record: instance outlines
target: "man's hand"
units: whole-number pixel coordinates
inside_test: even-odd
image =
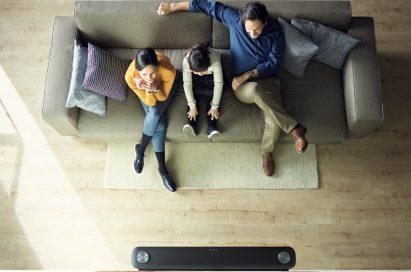
[[[233,78],[232,84],[232,88],[235,92],[237,90],[239,86],[245,82],[250,78],[250,74],[247,72],[239,76]]]
[[[168,3],[162,2],[159,6],[157,12],[158,15],[166,15],[173,12],[174,3]]]
[[[219,111],[217,110],[219,109],[212,109],[212,108],[208,111],[207,115],[210,115],[211,116],[211,120],[217,119],[215,120],[219,119],[220,115]]]
[[[162,2],[159,6],[157,10],[157,14],[160,15],[165,15],[178,11],[189,11],[189,1],[185,1],[181,2],[173,3],[168,3]]]
[[[196,121],[196,117],[198,114],[198,112],[196,106],[191,106],[189,111],[187,113],[188,118],[191,122],[192,120]]]

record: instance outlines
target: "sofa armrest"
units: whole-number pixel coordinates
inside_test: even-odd
[[[346,113],[348,129],[348,137],[362,137],[371,134],[382,122],[384,118],[380,82],[374,27],[374,22],[372,17],[353,17],[348,34],[361,39],[362,42],[355,47],[349,54],[344,65],[343,72],[344,90]]]
[[[79,110],[77,107],[73,108],[67,108],[65,107],[69,89],[71,77],[73,52],[74,50],[74,41],[76,34],[76,29],[74,17],[55,17],[50,52],[44,93],[42,113],[43,119],[59,133],[65,136],[73,136],[78,135],[77,130],[77,125]]]

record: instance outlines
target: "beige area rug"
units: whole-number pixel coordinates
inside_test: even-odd
[[[311,144],[303,155],[296,154],[293,144],[278,144],[274,153],[276,168],[275,174],[270,178],[265,175],[262,168],[262,159],[260,153],[260,145],[255,143],[166,143],[166,162],[169,170],[176,182],[179,189],[313,189],[318,188],[318,180],[316,146]],[[105,187],[121,189],[164,189],[162,181],[157,169],[158,165],[155,155],[150,144],[145,153],[145,165],[142,174],[135,173],[133,163],[135,158],[134,147],[136,143],[126,142],[114,142],[108,144],[105,175]]]

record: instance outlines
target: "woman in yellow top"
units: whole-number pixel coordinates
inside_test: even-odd
[[[176,191],[176,184],[169,173],[165,164],[165,138],[167,123],[165,112],[177,90],[178,81],[176,77],[176,70],[172,65],[169,59],[164,55],[155,51],[151,48],[145,48],[138,51],[135,59],[130,65],[125,75],[125,79],[129,87],[136,93],[145,112],[145,116],[141,143],[135,146],[136,158],[134,162],[134,168],[137,173],[141,173],[144,166],[144,153],[148,144],[152,142],[159,166],[159,171],[166,188],[172,192]]]

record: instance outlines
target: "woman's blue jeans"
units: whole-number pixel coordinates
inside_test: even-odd
[[[144,110],[146,115],[144,121],[143,129],[143,133],[149,136],[152,136],[152,139],[151,139],[155,152],[165,152],[165,141],[167,125],[167,120],[165,112],[168,107],[171,103],[175,94],[176,94],[180,81],[180,76],[178,72],[169,95],[165,101],[159,102],[154,106],[148,106],[139,99],[142,106]]]

